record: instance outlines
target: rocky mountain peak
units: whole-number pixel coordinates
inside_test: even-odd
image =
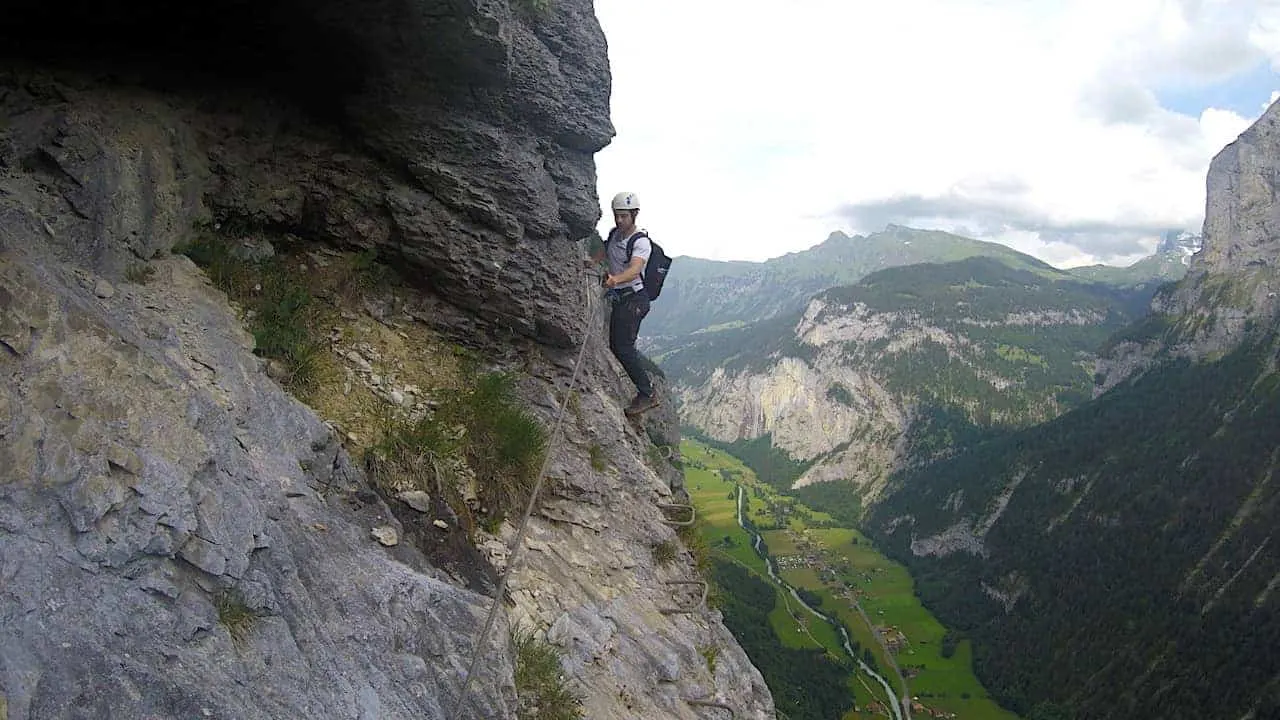
[[[1180,255],[1186,264],[1190,263],[1191,257],[1203,248],[1203,236],[1183,230],[1170,230],[1163,233],[1156,249],[1156,255]]]
[[[1280,104],[1273,104],[1256,122],[1216,156],[1211,164],[1207,179],[1207,199],[1204,232],[1204,255],[1197,268],[1210,273],[1227,273],[1258,267],[1274,267],[1280,254],[1280,206],[1275,201],[1280,170]]]

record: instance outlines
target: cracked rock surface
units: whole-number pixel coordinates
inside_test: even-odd
[[[164,292],[124,283],[104,299],[90,276],[29,250],[7,247],[0,255],[0,305],[4,306],[0,398],[0,678],[10,718],[115,717],[445,717],[439,688],[454,684],[487,605],[486,599],[443,581],[410,546],[384,547],[368,537],[373,528],[397,525],[322,422],[265,376],[241,323],[184,256],[157,261]],[[488,717],[512,717],[514,694],[509,668],[499,659],[479,678],[477,697]],[[242,640],[234,638],[226,616],[229,603],[251,617]]]

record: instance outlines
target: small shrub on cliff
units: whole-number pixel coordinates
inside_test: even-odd
[[[515,682],[518,698],[517,717],[521,720],[579,720],[584,717],[581,701],[568,687],[562,670],[560,651],[547,641],[535,639],[533,632],[516,629],[512,634],[511,640],[516,652],[515,665]]]
[[[413,487],[430,492],[444,492],[450,505],[461,514],[469,515],[468,509],[462,506],[458,463],[464,462],[474,476],[480,501],[489,513],[489,525],[494,525],[509,513],[521,509],[529,496],[545,451],[546,433],[538,421],[519,405],[514,393],[514,377],[501,373],[481,375],[472,386],[452,393],[430,414],[420,419],[390,424],[370,458],[375,478],[382,486],[395,490]]]
[[[677,544],[672,540],[666,540],[659,543],[652,548],[653,557],[655,564],[661,567],[669,566],[677,559],[679,550]]]
[[[143,285],[153,278],[156,272],[154,267],[148,264],[142,263],[134,263],[125,271],[125,279],[129,282],[139,285]]]
[[[844,385],[838,382],[834,382],[828,388],[826,394],[827,398],[843,405],[850,407],[856,407],[852,392]]]
[[[235,299],[246,296],[252,291],[254,282],[252,264],[235,256],[229,244],[213,236],[201,233],[190,241],[175,247],[173,252],[185,255],[203,269],[213,285]]]
[[[229,244],[216,236],[201,234],[192,241],[174,249],[190,258],[205,271],[212,283],[245,309],[250,329],[255,339],[255,354],[281,361],[285,366],[284,384],[291,390],[304,392],[313,388],[322,347],[312,337],[308,321],[311,308],[311,295],[306,285],[294,276],[277,257],[253,261],[236,255]]]
[[[654,445],[649,445],[646,450],[646,459],[650,467],[656,471],[660,472],[665,462],[664,455],[662,449]]]

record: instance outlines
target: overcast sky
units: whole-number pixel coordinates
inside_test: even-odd
[[[1203,221],[1205,176],[1211,158],[1259,116],[1280,90],[1280,0],[595,0],[595,8],[609,43],[615,140],[596,156],[605,233],[611,224],[607,202],[618,189],[634,190],[642,200],[641,222],[671,255],[760,260],[813,246],[835,230],[867,235],[891,223],[948,230],[1007,244],[1061,267],[1100,262],[1124,265],[1152,251],[1159,229],[1184,227],[1198,232]]]

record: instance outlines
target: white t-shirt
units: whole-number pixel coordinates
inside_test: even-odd
[[[651,246],[647,235],[639,237],[635,241],[633,251],[629,258],[627,251],[627,238],[620,237],[615,227],[610,233],[610,239],[607,244],[606,253],[610,275],[616,275],[622,273],[629,263],[630,258],[639,257],[644,259],[646,263],[651,254]],[[617,287],[622,288],[628,287],[636,291],[643,289],[643,279],[644,267],[642,266],[640,275],[629,284]],[[636,233],[640,233],[645,231],[637,229]]]

